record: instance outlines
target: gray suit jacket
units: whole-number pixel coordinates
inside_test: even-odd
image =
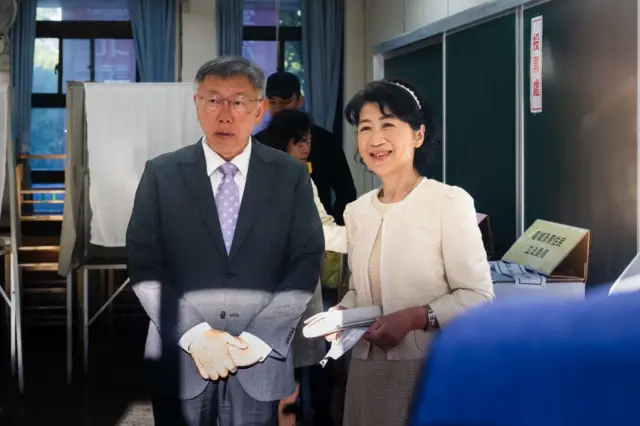
[[[247,180],[233,242],[229,255],[225,249],[210,180],[207,175],[202,145],[198,143],[174,152],[162,155],[147,163],[136,193],[133,210],[127,232],[127,250],[129,258],[129,271],[134,290],[151,320],[145,350],[153,393],[189,399],[202,393],[209,382],[201,378],[190,355],[178,347],[179,338],[192,327],[202,322],[236,336],[245,331],[258,337],[274,349],[264,362],[236,372],[245,391],[256,400],[273,401],[292,393],[294,389],[293,370],[290,348],[296,327],[318,282],[324,247],[323,231],[314,200],[307,168],[287,155],[257,143],[252,148]]]

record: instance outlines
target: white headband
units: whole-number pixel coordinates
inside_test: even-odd
[[[395,82],[390,82],[393,84],[407,91],[412,97],[416,103],[420,111],[421,109],[422,111],[422,107],[420,102],[416,94],[409,88],[399,83]]]

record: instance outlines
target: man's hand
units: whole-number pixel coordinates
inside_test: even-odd
[[[244,349],[236,346],[230,345],[227,348],[230,356],[237,367],[249,367],[255,364],[261,360],[262,355],[256,351],[254,346],[248,345],[245,343]],[[240,339],[243,343],[245,341]]]
[[[229,348],[245,349],[247,345],[244,341],[227,333],[213,329],[205,332],[189,346],[189,351],[203,379],[216,381],[220,378],[226,378],[229,373],[235,373],[236,369],[236,364],[228,351]]]

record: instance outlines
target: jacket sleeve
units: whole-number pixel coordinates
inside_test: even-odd
[[[159,331],[163,339],[169,339],[177,344],[184,333],[205,321],[198,311],[184,299],[180,293],[171,285],[165,266],[160,215],[161,215],[156,175],[152,161],[147,161],[135,195],[134,203],[126,234],[126,244],[129,272],[133,290],[150,319]]]
[[[301,166],[299,179],[296,186],[293,218],[288,237],[288,257],[285,264],[281,282],[277,286],[274,297],[250,323],[245,332],[257,337],[272,349],[271,357],[286,358],[299,321],[304,313],[318,283],[324,250],[324,240],[322,226],[314,200],[310,177],[306,168]]]
[[[343,254],[347,252],[347,238],[345,226],[338,225],[333,217],[327,213],[318,195],[317,189],[312,180],[312,183],[314,201],[322,223],[325,242],[325,250]]]
[[[463,189],[456,187],[451,187],[444,196],[444,205],[442,213],[442,251],[446,275],[451,292],[432,301],[430,305],[440,325],[443,325],[467,308],[493,299],[494,295],[490,269],[482,239],[481,233],[477,224],[476,213],[472,197]]]
[[[345,227],[347,231],[347,239],[348,265],[350,273],[349,282],[349,289],[338,305],[348,309],[355,308],[357,304],[357,295],[353,279],[352,253],[353,249],[352,244],[353,240],[351,236],[353,231],[352,224],[353,222],[350,216],[350,211],[349,206],[346,207],[344,216],[345,220]]]

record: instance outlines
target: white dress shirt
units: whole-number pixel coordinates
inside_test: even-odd
[[[223,177],[222,173],[219,167],[223,165],[226,161],[210,148],[203,137],[202,142],[205,157],[206,169],[208,175],[214,192],[217,196],[218,189]],[[252,142],[250,138],[245,149],[229,162],[236,166],[238,171],[233,179],[238,187],[240,202],[241,204],[246,182],[251,152]],[[212,329],[205,321],[195,326],[182,335],[178,343],[183,350],[189,352],[188,348],[201,334],[208,330]],[[247,344],[256,348],[262,356],[260,362],[264,361],[272,351],[272,348],[259,338],[249,333],[243,332],[239,337],[244,340]]]

